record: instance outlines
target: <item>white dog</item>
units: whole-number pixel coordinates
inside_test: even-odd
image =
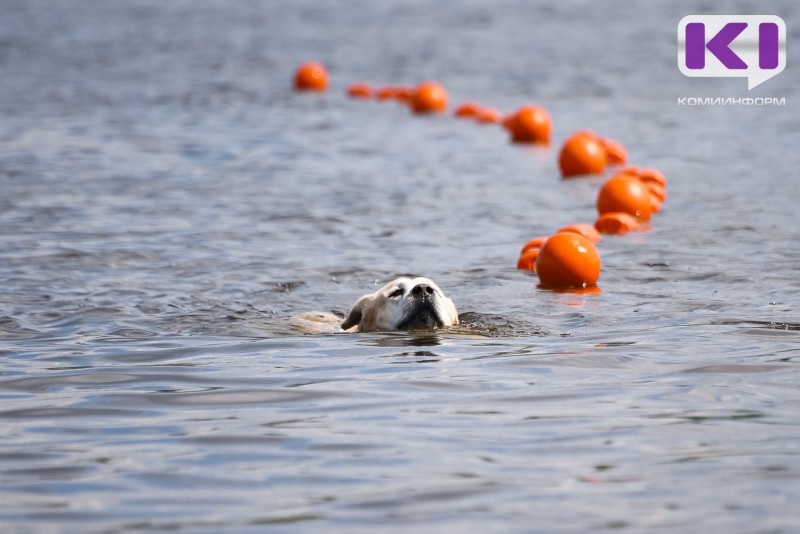
[[[434,282],[426,278],[399,277],[375,292],[362,296],[355,304],[342,323],[341,318],[329,313],[313,312],[290,318],[288,324],[292,330],[308,334],[333,333],[340,330],[365,332],[411,330],[429,330],[459,324],[458,314],[453,303]]]
[[[341,329],[348,330],[356,326],[360,332],[409,330],[428,330],[458,324],[458,315],[454,304],[432,280],[425,278],[410,278],[402,277],[394,280],[375,292],[361,297],[352,308],[348,316],[341,325]]]

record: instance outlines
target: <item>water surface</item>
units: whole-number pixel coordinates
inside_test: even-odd
[[[797,73],[791,68],[748,94],[744,80],[685,79],[675,66],[675,30],[681,17],[695,12],[761,12],[781,15],[796,40],[797,6],[790,2],[741,2],[736,9],[685,2],[562,2],[537,7],[527,2],[111,2],[36,1],[4,2],[0,19],[0,435],[0,527],[7,532],[119,532],[370,531],[621,531],[792,532],[800,523],[795,504],[800,496],[800,297]],[[668,199],[649,232],[602,239],[601,294],[557,293],[538,289],[536,278],[514,269],[522,243],[568,224],[595,220],[594,199],[602,179],[558,180],[556,149],[570,132],[587,127],[626,143],[633,164],[659,167],[669,179]],[[285,317],[311,310],[341,311],[400,272],[434,278],[475,326],[473,331],[303,336],[286,329]],[[501,130],[442,117],[414,118],[398,104],[348,101],[342,93],[349,82],[411,83],[430,78],[443,82],[455,103],[471,98],[506,111],[531,101],[547,107],[554,119],[553,149],[510,146]],[[295,66],[312,58],[329,65],[333,87],[324,95],[297,95],[288,88]],[[680,107],[679,96],[785,96],[784,107]]]

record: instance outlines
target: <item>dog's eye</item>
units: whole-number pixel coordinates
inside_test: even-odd
[[[391,298],[401,297],[403,294],[403,290],[402,288],[398,288],[389,295],[390,299]]]

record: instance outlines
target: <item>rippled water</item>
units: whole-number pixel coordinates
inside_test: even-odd
[[[11,532],[259,531],[270,525],[281,531],[631,531],[791,532],[800,526],[796,505],[800,496],[800,222],[798,76],[790,57],[788,70],[748,94],[744,80],[685,79],[675,66],[675,30],[683,15],[700,12],[771,13],[784,17],[794,43],[798,8],[793,2],[741,2],[735,7],[685,2],[561,2],[536,7],[527,2],[49,2],[2,2],[0,22],[0,429],[0,530]],[[571,223],[592,222],[599,179],[558,180],[554,152],[569,132],[587,127],[626,143],[633,163],[661,168],[668,177],[670,195],[651,232],[602,240],[601,294],[549,293],[514,267],[523,242]],[[401,272],[430,276],[452,297],[470,328],[423,334],[297,335],[284,319],[309,310],[344,311],[360,296]],[[554,149],[528,149],[508,144],[501,130],[444,118],[414,118],[394,103],[354,102],[342,96],[348,82],[413,83],[430,77],[444,83],[455,102],[474,99],[507,111],[529,101],[544,105],[554,117]],[[294,67],[308,59],[322,60],[332,72],[332,89],[324,95],[297,95],[288,90]],[[785,96],[784,107],[680,107],[676,98],[695,96]]]

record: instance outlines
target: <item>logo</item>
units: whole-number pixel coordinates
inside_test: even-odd
[[[689,77],[747,77],[748,89],[752,89],[783,71],[786,65],[786,24],[780,17],[772,15],[690,15],[683,18],[678,24],[678,66],[681,73]]]

